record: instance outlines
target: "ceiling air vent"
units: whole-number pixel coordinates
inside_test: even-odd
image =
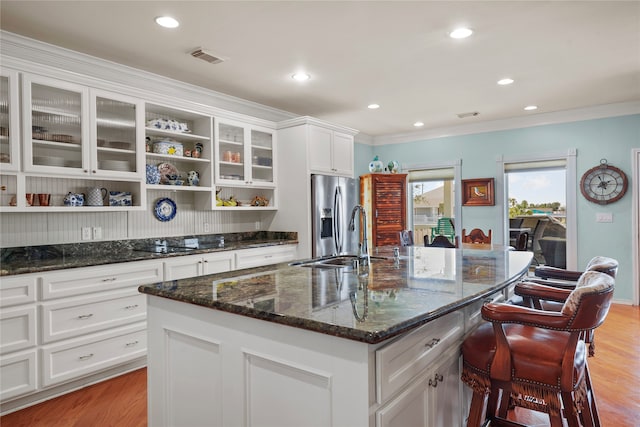
[[[456,115],[460,118],[474,117],[479,115],[481,113],[477,112],[469,112],[467,113],[461,113]]]
[[[209,63],[214,64],[220,63],[224,61],[224,58],[216,56],[210,52],[202,48],[197,48],[189,54],[194,57],[205,61]]]

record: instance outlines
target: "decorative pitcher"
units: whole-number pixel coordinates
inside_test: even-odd
[[[88,189],[86,200],[86,206],[104,206],[106,200],[109,194],[106,188],[92,187]]]

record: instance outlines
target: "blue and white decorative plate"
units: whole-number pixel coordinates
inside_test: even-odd
[[[175,217],[177,209],[176,205],[174,201],[168,198],[162,198],[157,200],[154,211],[155,215],[158,220],[163,222],[170,221]]]

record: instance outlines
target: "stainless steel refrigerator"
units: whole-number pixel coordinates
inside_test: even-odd
[[[311,175],[312,212],[312,257],[317,257],[342,254],[357,254],[359,239],[359,216],[355,222],[356,227],[355,231],[349,231],[349,222],[353,208],[359,203],[358,185],[355,179],[342,177],[319,175]]]

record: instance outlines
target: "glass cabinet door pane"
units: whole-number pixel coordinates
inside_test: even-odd
[[[8,77],[4,76],[0,76],[0,163],[11,163],[11,150],[9,140],[9,122],[10,124],[9,115],[10,110],[9,107],[9,84]]]
[[[252,179],[255,183],[266,182],[273,183],[273,137],[271,133],[264,132],[255,130],[251,130],[251,153],[252,157],[251,162],[251,167]]]
[[[33,83],[31,92],[33,164],[45,166],[55,166],[79,169],[83,167],[82,138],[81,129],[82,97],[81,93]]]
[[[220,170],[220,178],[227,180],[238,180],[245,181],[244,164],[244,128],[223,123],[219,123],[219,144],[218,163]]]
[[[98,169],[105,171],[136,172],[136,105],[131,103],[119,101],[101,97],[96,97],[97,159],[98,163]]]

